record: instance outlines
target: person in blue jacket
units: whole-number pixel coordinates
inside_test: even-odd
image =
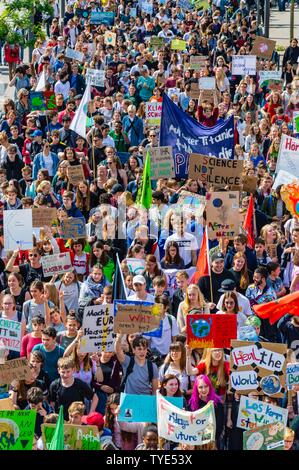
[[[144,138],[143,126],[143,122],[136,114],[136,108],[133,104],[128,107],[128,114],[124,117],[122,121],[123,127],[124,132],[126,132],[130,141],[131,146],[139,146],[141,142]]]
[[[225,257],[225,266],[224,264],[225,269],[231,269],[234,257],[237,252],[243,252],[246,257],[248,270],[252,272],[257,268],[257,260],[255,252],[247,246],[247,236],[243,234],[238,234],[240,235],[235,236],[233,242],[234,247],[228,250]]]
[[[57,171],[59,160],[58,156],[53,152],[50,151],[50,144],[48,140],[44,140],[42,144],[42,151],[35,156],[33,162],[33,170],[32,177],[35,181],[37,178],[38,171],[43,168],[43,169],[47,169],[50,177],[53,178]]]
[[[73,203],[74,195],[71,191],[65,191],[62,197],[62,201],[63,203],[61,207],[67,212],[69,218],[70,217],[79,218],[83,218],[85,221],[83,214],[76,206],[74,201]]]

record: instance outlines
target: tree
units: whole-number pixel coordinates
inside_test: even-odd
[[[45,33],[43,29],[43,19],[47,16],[52,16],[53,12],[53,8],[51,4],[51,0],[14,0],[6,5],[5,9],[0,16],[0,39],[11,44],[17,43],[25,47],[32,47],[38,38],[45,39]]]

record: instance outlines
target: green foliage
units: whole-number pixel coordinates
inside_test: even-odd
[[[53,8],[49,0],[13,0],[11,3],[7,4],[5,9],[0,16],[0,39],[4,40],[11,44],[17,43],[26,47],[29,46],[33,46],[37,38],[45,39],[45,33],[42,24],[34,22],[34,15],[38,12],[44,15],[53,15]]]

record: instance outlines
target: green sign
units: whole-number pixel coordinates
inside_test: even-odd
[[[162,37],[155,36],[151,36],[150,41],[150,47],[154,49],[159,49],[163,47],[164,41]]]
[[[294,131],[295,133],[299,133],[299,112],[294,111],[293,116],[293,123]]]
[[[284,437],[285,427],[282,422],[275,422],[270,424],[269,424],[244,432],[243,437],[243,450],[284,450]]]
[[[35,424],[36,418],[36,410],[16,410],[14,411],[0,411],[0,450],[32,450]]]
[[[171,49],[173,50],[184,51],[186,48],[186,41],[181,40],[177,39],[175,39],[171,41]]]

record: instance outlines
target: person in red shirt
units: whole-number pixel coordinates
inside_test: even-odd
[[[45,320],[41,315],[37,315],[32,318],[32,332],[25,335],[22,339],[21,346],[20,357],[25,357],[29,358],[31,352],[35,345],[42,343],[41,336],[42,336],[42,332],[45,327]]]
[[[261,110],[261,112],[268,118],[269,116],[271,121],[273,117],[277,112],[278,108],[282,106],[282,100],[279,92],[274,92],[269,95],[269,96],[265,105]]]
[[[202,105],[198,106],[197,114],[197,118],[200,123],[208,127],[212,127],[216,125],[218,119],[219,113],[219,111],[218,106],[214,106],[210,103],[206,101],[203,101]]]
[[[199,363],[196,367],[193,367],[191,363],[191,354],[192,350],[186,345],[186,370],[187,374],[192,376],[199,375],[203,374],[208,376],[211,381],[216,393],[224,399],[226,394],[229,377],[230,367],[229,362],[224,360],[224,350],[217,348],[209,348],[205,349],[205,357]]]
[[[67,115],[68,116],[72,119],[70,120],[72,120],[75,114],[75,113],[74,109],[76,105],[74,99],[69,99],[66,105],[66,109],[62,111],[58,114],[58,121],[61,125],[63,122],[63,117]]]
[[[8,64],[9,68],[9,78],[10,82],[12,80],[15,73],[16,65],[20,63],[20,49],[18,44],[13,44],[5,43],[4,48],[4,59],[7,64]]]

